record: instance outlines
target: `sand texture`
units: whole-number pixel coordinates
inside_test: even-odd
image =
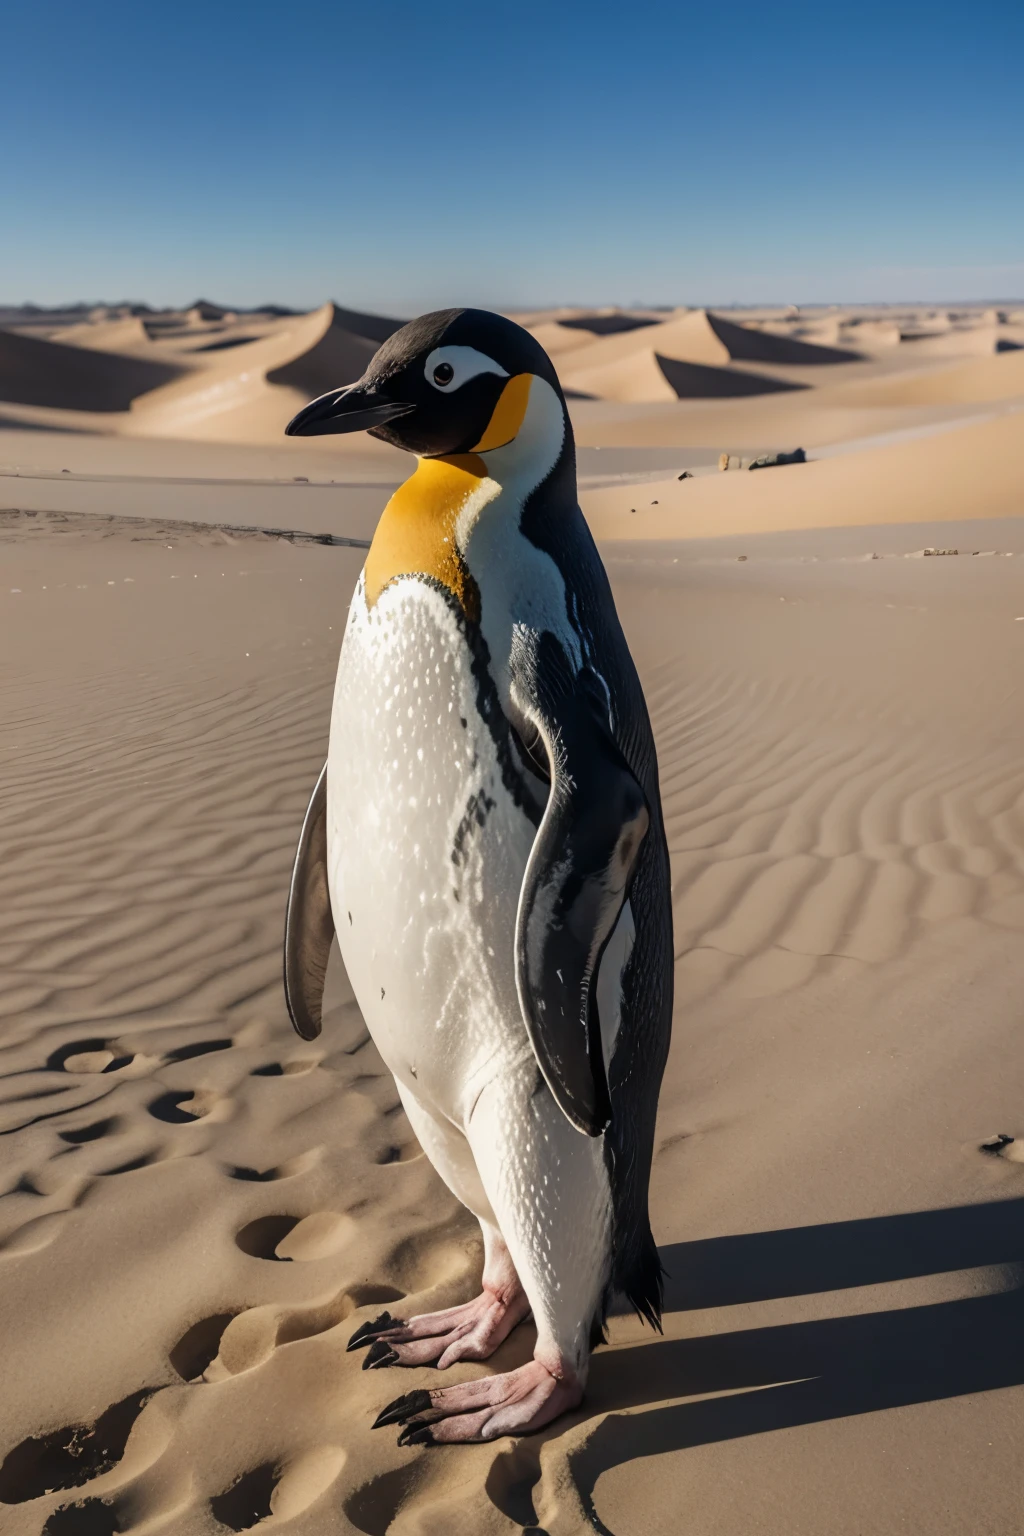
[[[0,1527],[6,1536],[198,1535],[280,1526],[301,1536],[585,1536],[897,1536],[993,1536],[1018,1529],[1024,1486],[1024,1055],[1020,1047],[1024,897],[1024,383],[1019,321],[994,310],[730,314],[559,311],[525,315],[575,394],[583,507],[600,542],[652,712],[672,862],[677,1002],[652,1183],[652,1221],[667,1274],[664,1337],[616,1315],[581,1408],[537,1436],[452,1449],[402,1448],[370,1423],[385,1401],[438,1378],[432,1370],[364,1372],[348,1336],[384,1306],[415,1312],[468,1299],[480,1281],[479,1233],[420,1152],[334,954],[321,1038],[303,1043],[288,1024],[279,974],[283,911],[298,826],[326,749],[334,671],[349,600],[376,518],[407,461],[368,438],[283,440],[279,428],[310,395],[358,374],[392,321],[326,306],[310,315],[239,315],[206,303],[173,317],[109,313],[0,329],[0,682],[4,793],[0,800],[0,1301]],[[783,387],[678,397],[662,360]],[[484,1365],[454,1366],[450,1381],[511,1367],[533,1351],[528,1322]],[[750,472],[752,458],[800,446],[809,462]]]

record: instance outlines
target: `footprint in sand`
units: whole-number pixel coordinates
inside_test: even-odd
[[[345,1246],[357,1232],[357,1223],[347,1214],[328,1211],[313,1212],[299,1222],[277,1245],[275,1251],[277,1257],[284,1260],[313,1261],[329,1256]]]
[[[73,1053],[65,1058],[62,1064],[64,1071],[76,1074],[101,1074],[116,1060],[114,1052],[104,1048]]]
[[[162,1058],[121,1050],[116,1043],[98,1039],[89,1039],[68,1044],[51,1053],[45,1064],[47,1070],[62,1071],[75,1075],[111,1075],[117,1073],[127,1077],[138,1077],[147,1075],[162,1063]]]
[[[270,1062],[254,1069],[250,1075],[261,1077],[278,1077],[282,1076],[293,1077],[307,1074],[320,1064],[321,1057],[301,1057],[282,1062]]]
[[[384,1305],[392,1305],[403,1300],[406,1293],[389,1286],[362,1285],[346,1288],[325,1304],[292,1311],[283,1311],[272,1305],[253,1308],[231,1319],[220,1335],[216,1355],[203,1366],[202,1377],[208,1383],[220,1382],[254,1369],[269,1359],[278,1348],[322,1335],[348,1320],[361,1308],[373,1308],[375,1313]],[[192,1330],[176,1347],[175,1359],[181,1359],[183,1368],[188,1369],[202,1358],[198,1347],[191,1351]],[[202,1348],[208,1349],[221,1318],[205,1320],[209,1330]],[[198,1338],[204,1325],[197,1324],[194,1330]],[[189,1359],[184,1352],[186,1342],[189,1346]]]
[[[249,1222],[236,1235],[236,1243],[241,1251],[251,1257],[272,1262],[277,1258],[277,1245],[286,1238],[303,1218],[293,1215],[267,1215]]]
[[[405,1293],[392,1287],[365,1285],[347,1288],[325,1305],[292,1312],[278,1318],[276,1330],[275,1347],[319,1336],[349,1319],[360,1308],[371,1306],[376,1310],[382,1305],[404,1301]]]
[[[247,1224],[236,1236],[236,1245],[249,1256],[270,1261],[311,1261],[325,1257],[337,1251],[353,1236],[357,1228],[352,1217],[336,1212],[315,1212],[304,1217],[280,1215],[267,1215]]]
[[[189,1124],[200,1120],[223,1121],[231,1117],[234,1107],[231,1100],[211,1089],[199,1089],[191,1090],[173,1090],[165,1092],[147,1106],[151,1115],[167,1124]]]
[[[124,1529],[118,1512],[113,1503],[97,1498],[92,1498],[72,1504],[61,1506],[50,1515],[42,1529],[42,1536],[116,1536]]]
[[[160,1389],[148,1387],[134,1393],[109,1408],[95,1422],[73,1424],[42,1435],[28,1437],[10,1451],[0,1466],[0,1503],[20,1504],[53,1492],[79,1488],[113,1469],[122,1460],[130,1433],[144,1405]]]
[[[51,1053],[45,1064],[49,1071],[64,1071],[75,1075],[119,1073],[132,1078],[145,1076],[163,1066],[175,1064],[231,1048],[235,1042],[227,1038],[196,1042],[179,1047],[160,1055],[122,1049],[117,1041],[93,1038],[70,1043]]]
[[[364,1483],[346,1498],[343,1506],[346,1516],[359,1531],[381,1536],[390,1529],[400,1510],[423,1477],[424,1472],[422,1458],[416,1462],[379,1475]]]
[[[115,1059],[114,1053],[110,1051],[105,1040],[100,1038],[91,1038],[65,1044],[52,1052],[44,1064],[47,1071],[101,1072]]]
[[[211,1511],[218,1522],[233,1532],[247,1531],[259,1524],[285,1523],[302,1513],[324,1494],[336,1479],[345,1462],[346,1453],[340,1446],[324,1445],[311,1449],[282,1468],[272,1463],[264,1463],[245,1473],[223,1493],[211,1499]]]
[[[220,1349],[222,1335],[237,1314],[227,1312],[206,1317],[193,1324],[169,1352],[169,1362],[185,1383],[199,1380],[208,1367],[217,1356]]]
[[[322,1154],[322,1148],[316,1147],[263,1171],[243,1165],[228,1165],[227,1170],[231,1178],[242,1181],[261,1182],[273,1182],[293,1177],[308,1171],[318,1163]]]

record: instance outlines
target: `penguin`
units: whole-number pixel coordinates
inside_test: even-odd
[[[485,1360],[529,1313],[537,1330],[533,1359],[519,1368],[451,1387],[406,1392],[382,1408],[373,1426],[401,1425],[400,1445],[477,1441],[537,1430],[582,1401],[590,1357],[616,1295],[660,1331],[662,1271],[647,1216],[657,1097],[671,1037],[673,957],[669,864],[650,719],[602,562],[578,504],[574,436],[557,374],[538,341],[506,317],[469,308],[422,315],[385,340],[358,381],[313,400],[287,426],[293,437],[363,431],[418,457],[415,471],[385,505],[351,603],[338,666],[327,758],[301,829],[285,919],[284,976],[289,1016],[304,1039],[318,1035],[328,954],[335,931],[355,996],[422,1148],[447,1186],[481,1223],[484,1258],[481,1295],[459,1307],[402,1319],[385,1313],[355,1331],[348,1347],[365,1348],[364,1369]]]

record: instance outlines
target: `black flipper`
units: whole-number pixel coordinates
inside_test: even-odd
[[[284,989],[289,1015],[296,1031],[303,1039],[312,1040],[320,1034],[322,1001],[329,954],[335,930],[328,885],[327,864],[327,768],[326,763],[316,783],[304,820],[293,869],[285,921],[284,958]]]
[[[650,818],[645,796],[615,741],[609,719],[609,695],[602,678],[588,666],[576,674],[559,642],[549,631],[515,657],[513,696],[526,728],[533,728],[539,741],[525,741],[528,755],[546,757],[552,781],[548,802],[524,875],[516,927],[516,974],[520,1004],[537,1061],[556,1102],[576,1129],[589,1136],[601,1135],[611,1120],[611,1103],[602,1047],[594,981],[603,949],[617,922]]]

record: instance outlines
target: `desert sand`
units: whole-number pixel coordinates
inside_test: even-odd
[[[581,502],[602,549],[653,714],[673,868],[677,1001],[652,1184],[652,1220],[667,1273],[664,1337],[616,1315],[581,1409],[535,1437],[453,1449],[400,1448],[371,1419],[397,1391],[435,1382],[434,1371],[363,1372],[347,1338],[385,1304],[411,1313],[469,1298],[479,1282],[478,1232],[421,1155],[334,955],[322,1036],[310,1045],[290,1032],[279,979],[283,909],[298,827],[326,748],[331,688],[348,601],[379,511],[409,462],[366,437],[284,440],[281,427],[312,394],[355,378],[394,322],[327,305],[309,315],[235,313],[202,301],[181,314],[4,312],[0,319],[0,680],[3,720],[0,1156],[0,1529],[12,1536],[206,1535],[267,1525],[313,1536],[542,1536],[815,1536],[976,1535],[1016,1530],[1024,1487],[1024,1055],[1020,1047],[1024,914],[1024,309],[557,312],[522,315],[557,362],[578,434]],[[484,1366],[455,1366],[450,1380],[507,1368],[532,1352],[528,1322]],[[800,447],[808,462],[750,471],[754,458]]]

